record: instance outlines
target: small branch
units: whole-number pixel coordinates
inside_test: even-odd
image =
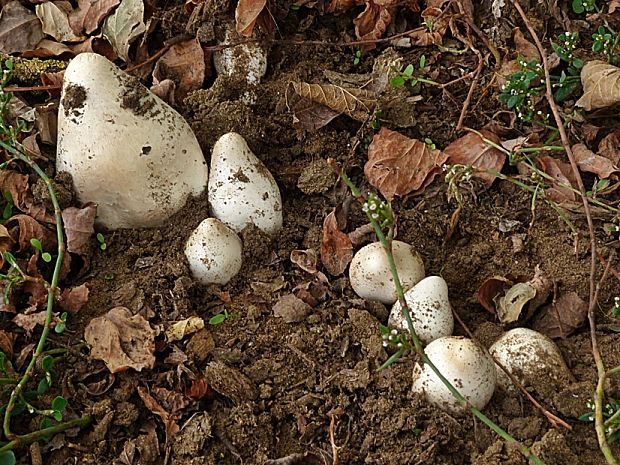
[[[40,440],[47,436],[59,433],[75,427],[83,427],[88,426],[91,422],[91,416],[83,416],[83,417],[65,422],[63,423],[39,430],[23,435],[15,436],[14,439],[0,447],[0,453],[5,451],[14,450]]]
[[[463,107],[460,114],[459,119],[456,126],[456,131],[461,131],[462,127],[468,108],[470,104],[473,93],[478,81],[478,79],[484,63],[483,59],[479,52],[477,52],[479,62],[476,70],[466,98],[463,104]]]

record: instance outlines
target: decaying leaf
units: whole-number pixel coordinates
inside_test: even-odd
[[[540,332],[551,338],[564,338],[568,336],[584,324],[587,317],[588,309],[588,304],[583,300],[574,292],[570,292],[560,296],[555,302],[550,305],[543,307],[532,325],[532,329]]]
[[[293,250],[290,255],[291,262],[295,264],[308,273],[313,274],[317,273],[317,263],[318,259],[316,251],[313,249],[309,249],[305,250]]]
[[[486,279],[477,290],[476,296],[479,303],[488,311],[493,314],[496,314],[495,302],[496,298],[503,294],[511,285],[512,281],[506,277],[498,276]]]
[[[375,134],[368,150],[368,160],[364,168],[364,172],[371,185],[378,189],[386,199],[393,200],[395,196],[402,196],[412,193],[420,193],[442,170],[442,166],[448,158],[446,154],[439,150],[433,149],[423,142],[416,139],[411,139],[397,132],[382,127],[379,133]]]
[[[24,175],[12,170],[0,170],[0,191],[4,193],[8,191],[11,195],[14,205],[23,212],[28,214],[35,220],[47,223],[54,223],[54,218],[52,214],[47,213],[44,206],[34,203],[29,187],[28,180],[28,176]]]
[[[535,297],[536,291],[529,283],[517,283],[508,290],[504,295],[499,297],[496,302],[496,310],[499,320],[503,323],[511,323],[517,321],[525,304]]]
[[[327,124],[339,115],[339,113],[323,105],[313,101],[298,94],[291,83],[286,90],[286,103],[288,108],[293,114],[293,126],[298,130],[314,132]]]
[[[60,308],[72,314],[76,313],[85,305],[88,300],[89,290],[85,283],[82,285],[64,290],[60,295],[59,300],[59,304]]]
[[[166,433],[166,441],[173,437],[180,429],[172,415],[168,412],[151,396],[146,388],[140,386],[137,390],[140,397],[148,409],[154,414],[160,417],[160,418],[164,424]]]
[[[576,161],[579,167],[582,171],[589,172],[596,174],[599,178],[606,179],[612,174],[620,170],[614,165],[610,159],[597,155],[586,147],[584,144],[575,144],[571,148]]]
[[[287,323],[297,323],[305,320],[305,318],[312,312],[312,307],[308,304],[293,294],[286,294],[279,299],[273,307],[274,316],[282,318]]]
[[[361,40],[373,40],[381,38],[387,29],[391,22],[395,6],[393,1],[379,0],[366,0],[366,5],[365,10],[354,19],[355,31],[357,38]],[[376,47],[374,44],[363,45],[367,49]]]
[[[343,273],[353,257],[353,252],[352,243],[348,235],[344,233],[340,230],[336,216],[336,208],[326,216],[323,225],[323,234],[320,253],[322,262],[328,273],[335,276]]]
[[[567,202],[574,202],[576,198],[575,192],[570,189],[571,185],[574,189],[577,184],[572,168],[569,163],[561,161],[549,156],[538,156],[535,161],[540,170],[551,176],[555,180],[551,184],[545,191],[546,197],[558,203]],[[530,175],[532,169],[524,163],[518,163],[517,167],[520,173]]]
[[[597,153],[602,156],[611,160],[617,167],[620,163],[620,131],[617,130],[610,133],[601,140],[599,144]]]
[[[441,45],[443,42],[443,38],[449,26],[453,14],[443,11],[437,7],[429,6],[421,14],[425,24],[433,24],[432,28],[430,29],[425,25],[415,29],[407,36],[410,40],[412,46],[418,46]]]
[[[521,30],[517,27],[513,29],[512,36],[515,46],[517,53],[525,59],[526,61],[535,60],[540,63],[541,59],[537,46],[525,38]]]
[[[247,37],[251,36],[258,17],[266,7],[267,1],[265,0],[239,0],[235,12],[236,31],[241,35]]]
[[[175,85],[174,94],[175,101],[179,102],[183,100],[188,93],[201,88],[205,75],[205,62],[203,50],[197,38],[172,45],[168,51],[158,60],[153,71],[153,81],[155,85],[163,81],[169,79],[173,81]]]
[[[130,44],[142,34],[146,31],[146,26],[143,20],[144,12],[144,5],[142,0],[124,0],[112,15],[106,18],[102,30],[104,36],[110,43],[120,58],[126,62],[130,61],[128,56]]]
[[[12,234],[13,238],[19,245],[19,251],[24,251],[32,248],[31,239],[35,239],[39,240],[44,251],[50,251],[54,249],[56,245],[56,233],[45,227],[28,215],[19,214],[11,217],[5,224],[7,228]]]
[[[215,391],[237,403],[254,400],[258,397],[259,391],[257,387],[248,377],[238,370],[229,366],[222,362],[218,361],[212,361],[207,366],[204,372],[206,380]]]
[[[85,329],[84,336],[86,341],[91,348],[91,358],[103,360],[111,373],[122,372],[130,368],[140,371],[145,368],[153,368],[155,361],[154,351],[155,347],[154,340],[156,333],[141,315],[133,315],[126,307],[115,307],[101,317],[92,319]]]
[[[17,333],[8,332],[0,329],[0,350],[6,355],[8,359],[12,359],[13,355],[13,345],[17,337]]]
[[[81,208],[69,207],[62,211],[62,216],[66,237],[67,251],[71,253],[75,253],[79,255],[84,256],[88,254],[90,250],[93,238],[94,230],[94,224],[97,208],[95,204],[91,203],[87,203]]]
[[[188,318],[181,321],[176,322],[167,329],[165,333],[168,341],[171,342],[181,340],[185,337],[198,331],[204,328],[204,321],[202,318],[193,316]]]
[[[90,34],[100,27],[101,22],[119,5],[120,0],[78,0],[78,8],[69,14],[69,22],[75,34],[80,34],[83,32]]]
[[[339,114],[345,114],[350,117],[359,121],[366,121],[376,106],[376,93],[362,89],[346,88],[330,84],[310,84],[302,82],[293,82],[292,85],[296,93],[305,98],[325,106]]]
[[[47,311],[39,311],[41,312],[29,313],[25,313],[19,314],[14,317],[12,321],[18,326],[22,328],[26,331],[27,335],[30,335],[36,326],[39,325],[43,327],[45,325],[46,315]],[[58,317],[58,313],[54,313],[52,318],[51,327],[55,326],[59,321]]]
[[[43,33],[41,23],[35,14],[26,8],[19,1],[15,0],[4,5],[0,14],[0,52],[7,54],[18,53],[33,49],[44,38],[45,34]]]
[[[486,172],[489,170],[500,172],[505,162],[506,157],[505,153],[484,142],[483,138],[475,133],[469,133],[464,136],[454,141],[443,150],[444,154],[448,157],[446,163],[450,165],[454,164],[471,165],[477,170],[474,176],[483,180],[488,189],[496,178],[494,174]],[[482,129],[480,132],[485,138],[499,145],[500,141],[496,135],[489,131]]]
[[[603,61],[595,60],[585,64],[581,71],[581,80],[584,93],[580,99],[576,102],[576,105],[582,107],[587,111],[595,110],[613,105],[620,102],[620,68]]]
[[[36,5],[35,9],[36,13],[42,24],[42,29],[44,33],[52,37],[59,42],[75,42],[83,40],[85,38],[76,34],[70,25],[68,15],[72,10],[70,2],[53,2],[49,1]]]

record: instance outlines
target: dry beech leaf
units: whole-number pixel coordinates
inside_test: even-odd
[[[570,292],[559,297],[553,304],[543,307],[533,324],[532,329],[540,332],[551,338],[565,338],[574,332],[585,323],[588,311],[588,304],[583,300],[574,292]]]
[[[355,31],[357,38],[361,40],[373,40],[381,38],[387,29],[391,22],[394,9],[395,9],[394,2],[382,0],[383,1],[366,0],[366,9],[354,19]],[[363,45],[363,49],[369,49],[377,47],[373,44]]]
[[[297,130],[314,132],[326,125],[340,114],[340,113],[329,108],[308,98],[303,97],[296,92],[292,82],[287,87],[285,96],[287,107],[293,114],[293,125]]]
[[[615,131],[610,133],[601,140],[599,144],[597,153],[602,156],[609,159],[616,165],[620,165],[620,131]]]
[[[78,8],[69,14],[69,23],[76,34],[81,34],[83,31],[90,34],[99,28],[102,21],[120,4],[120,0],[78,0]]]
[[[118,55],[123,61],[128,62],[128,57],[130,44],[146,31],[146,26],[143,21],[144,13],[144,5],[142,0],[123,0],[113,14],[105,19],[102,29],[103,34],[110,43]]]
[[[31,239],[38,239],[40,242],[44,251],[49,251],[54,250],[56,243],[56,233],[48,229],[28,215],[19,214],[13,216],[4,223],[8,230],[13,233],[13,239],[19,243],[19,251],[24,251],[32,248]],[[18,231],[18,239],[15,238],[14,227],[16,223]]]
[[[476,168],[476,172],[474,176],[483,180],[488,189],[496,178],[493,174],[486,172],[486,169],[500,172],[505,162],[506,157],[505,153],[485,143],[482,137],[475,133],[469,133],[464,136],[454,141],[443,150],[444,154],[448,156],[447,164],[454,164],[471,165]],[[482,129],[480,132],[485,138],[499,145],[500,141],[496,135],[489,131]]]
[[[153,368],[155,361],[154,351],[155,347],[154,340],[156,333],[141,315],[133,315],[126,307],[115,307],[101,317],[92,319],[85,329],[84,337],[87,343],[91,348],[91,358],[103,360],[109,370],[113,373],[122,372],[130,368],[140,371],[145,368]]]
[[[2,8],[0,19],[0,52],[7,54],[18,53],[33,49],[45,36],[42,30],[41,22],[33,12],[21,5],[19,1],[15,0],[5,4]]]
[[[331,0],[330,4],[325,8],[326,13],[336,13],[340,12],[345,11],[363,2],[356,0]]]
[[[94,224],[97,208],[95,204],[91,203],[87,203],[81,208],[69,207],[62,211],[62,216],[66,237],[67,251],[81,256],[85,256],[90,252],[92,241],[92,237],[94,233]]]
[[[59,303],[60,308],[72,314],[76,313],[85,305],[88,300],[89,290],[85,283],[82,285],[68,289],[66,289],[60,294]]]
[[[174,94],[175,101],[179,102],[183,100],[188,93],[201,88],[204,80],[206,67],[205,66],[204,52],[197,38],[172,45],[168,51],[158,60],[153,71],[153,83],[156,85],[165,80],[169,79],[173,81],[175,85]]]
[[[575,187],[577,183],[569,163],[564,162],[548,156],[541,156],[536,158],[536,163],[541,170],[552,177],[555,181],[545,190],[546,197],[558,203],[567,202],[574,202],[576,198],[575,194],[568,186]],[[524,163],[517,163],[517,168],[520,174],[531,175],[531,168]]]
[[[72,11],[71,3],[67,2],[53,2],[50,1],[36,5],[35,10],[37,16],[40,20],[42,24],[42,29],[44,33],[52,37],[59,42],[77,42],[81,41],[85,38],[75,33],[70,25],[68,13]]]
[[[18,326],[24,329],[29,336],[36,326],[39,325],[43,327],[45,324],[47,311],[40,311],[40,312],[25,314],[19,314],[14,317],[12,321]],[[59,322],[58,313],[53,313],[52,328]]]
[[[274,316],[282,318],[287,323],[297,323],[305,320],[305,318],[312,312],[312,307],[307,303],[293,294],[286,294],[279,299],[273,307]]]
[[[385,198],[391,201],[396,196],[403,196],[411,193],[418,194],[442,171],[442,165],[447,161],[447,155],[439,150],[432,149],[425,143],[416,139],[411,139],[395,131],[390,130],[383,127],[373,138],[368,150],[368,160],[364,167],[364,172],[371,185],[378,189]]]
[[[327,107],[340,114],[345,114],[350,117],[359,121],[366,121],[370,113],[374,110],[376,103],[376,93],[361,89],[346,88],[330,84],[310,84],[302,82],[293,82],[292,85],[296,93],[303,97]]]
[[[481,284],[477,291],[476,296],[479,303],[489,312],[496,315],[496,308],[495,301],[497,297],[504,293],[507,288],[509,288],[512,283],[510,279],[500,276],[497,276],[487,279]]]
[[[241,35],[247,37],[251,36],[258,17],[266,7],[267,1],[265,0],[239,0],[235,12],[236,31]]]
[[[584,144],[575,144],[571,149],[578,165],[582,171],[594,173],[599,177],[603,179],[608,178],[612,174],[620,170],[614,165],[610,159],[597,155],[586,147]]]
[[[17,337],[17,334],[10,332],[5,331],[0,329],[0,350],[9,358],[7,359],[12,359],[13,355],[13,345]]]
[[[496,310],[499,320],[503,323],[511,323],[517,321],[521,314],[524,305],[534,298],[536,294],[536,290],[528,283],[517,283],[506,291],[506,293],[496,299]]]
[[[599,60],[595,60],[587,63],[581,70],[581,80],[584,93],[582,97],[576,102],[576,105],[582,107],[587,111],[595,110],[613,105],[620,102],[620,68]]]
[[[353,256],[353,250],[352,243],[348,235],[341,231],[338,225],[335,208],[326,217],[323,224],[323,234],[320,253],[322,262],[327,272],[334,276],[342,274],[350,262]]]
[[[541,61],[540,54],[536,45],[527,40],[524,36],[521,30],[518,27],[513,29],[512,36],[515,46],[517,53],[523,57],[526,61],[535,60],[539,62]]]
[[[167,340],[170,342],[181,340],[185,337],[194,333],[204,328],[204,321],[202,318],[193,316],[181,321],[176,322],[169,327],[165,332]]]

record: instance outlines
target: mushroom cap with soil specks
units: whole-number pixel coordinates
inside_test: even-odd
[[[425,353],[440,372],[475,408],[482,409],[492,397],[496,383],[496,374],[494,362],[487,353],[470,339],[454,336],[449,336],[433,340],[425,349]],[[428,365],[415,365],[413,391],[424,395],[427,401],[449,412],[456,413],[465,411],[444,384]]]
[[[238,273],[242,265],[242,243],[236,233],[221,222],[214,218],[209,218],[202,221],[190,236],[185,246],[185,252],[193,277],[202,284],[226,284]]]
[[[536,331],[523,327],[510,330],[505,333],[490,347],[489,351],[498,362],[505,368],[522,384],[527,387],[533,387],[538,391],[546,391],[548,387],[558,390],[566,387],[570,384],[572,377],[556,344],[548,337]],[[498,385],[505,390],[515,390],[510,379],[498,365],[497,370]]]
[[[393,304],[397,299],[396,291],[385,250],[380,242],[376,242],[367,245],[360,249],[354,256],[351,262],[349,272],[350,283],[357,295],[366,299],[379,301],[385,304]],[[405,292],[424,278],[424,265],[420,256],[410,245],[395,239],[392,243],[392,251],[402,288]]]
[[[231,132],[220,137],[213,148],[211,159],[211,169],[208,186],[208,197],[212,215],[237,232],[252,223],[267,234],[275,234],[282,226],[283,220],[281,195],[276,182],[272,175],[262,162],[253,154],[242,135]]]
[[[58,120],[57,170],[68,172],[72,177],[80,202],[93,202],[98,205],[97,223],[109,229],[159,226],[182,207],[190,195],[199,195],[207,186],[208,168],[199,145],[190,127],[181,115],[149,91],[135,78],[123,72],[103,56],[92,53],[81,53],[72,60],[65,71]]]

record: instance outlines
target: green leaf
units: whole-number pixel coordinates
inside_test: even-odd
[[[68,401],[61,396],[58,396],[53,399],[52,404],[52,409],[56,411],[62,412],[67,406],[68,405]]]
[[[594,417],[594,416],[593,412],[588,412],[578,417],[578,420],[581,421],[585,422],[589,422],[593,421]]]
[[[40,429],[45,429],[54,426],[52,419],[48,417],[44,417],[40,423]],[[52,434],[47,434],[41,436],[45,441],[49,441],[53,436]]]
[[[61,422],[63,417],[62,412],[58,411],[54,411],[53,416],[56,421]]]
[[[603,42],[599,41],[595,41],[592,46],[592,51],[596,53],[600,52],[603,48]]]
[[[39,239],[33,238],[30,239],[30,244],[36,249],[40,251],[42,251],[42,245]]]
[[[402,76],[399,75],[394,77],[390,80],[390,83],[391,87],[397,88],[398,87],[402,87],[405,83],[405,78]]]
[[[424,69],[425,65],[426,59],[425,55],[421,55],[421,56],[419,60],[419,69],[422,70]]]
[[[412,76],[414,71],[414,67],[413,64],[409,64],[405,69],[404,68],[403,75],[410,77]]]
[[[584,65],[584,61],[580,59],[574,59],[572,63],[572,66],[578,69],[581,69]]]
[[[580,14],[584,12],[585,11],[582,0],[573,0],[572,4],[572,8],[575,13]]]
[[[41,256],[44,262],[48,263],[52,261],[52,256],[48,252],[44,252]]]
[[[381,324],[380,325],[380,333],[383,335],[389,335],[391,330],[390,328]]]
[[[40,395],[46,394],[45,393],[49,389],[49,385],[46,379],[44,377],[39,383],[37,389],[37,393]]]
[[[47,355],[42,359],[41,364],[43,370],[47,372],[52,372],[55,361],[53,357],[49,355]]]
[[[7,450],[9,451],[6,451],[0,452],[0,465],[15,465],[17,462],[14,454],[13,451]]]
[[[620,326],[619,326],[611,325],[613,326],[609,326],[608,329],[614,332],[619,333],[620,333]]]
[[[212,325],[218,325],[222,323],[226,320],[226,315],[222,313],[221,313],[214,316],[209,320],[209,324]]]
[[[596,189],[599,190],[603,189],[608,186],[609,182],[609,180],[607,179],[601,179],[597,182],[596,187]]]
[[[519,95],[513,95],[508,99],[507,103],[507,107],[510,109],[514,108],[520,100],[521,96]]]
[[[390,356],[387,361],[379,367],[376,371],[381,371],[387,368],[401,358],[404,353],[404,349],[402,349]]]

